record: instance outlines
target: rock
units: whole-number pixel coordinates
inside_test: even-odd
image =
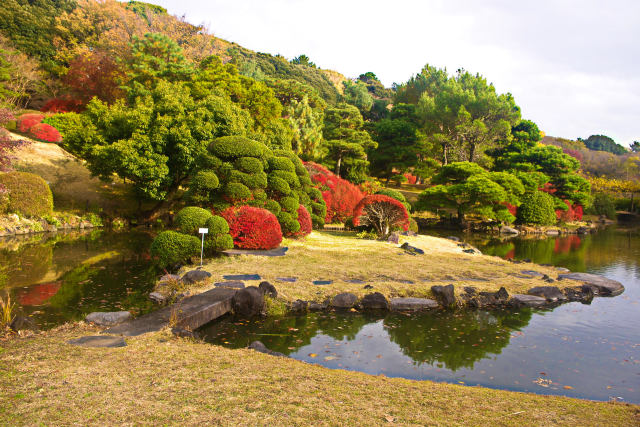
[[[398,233],[394,232],[392,233],[391,233],[387,239],[388,242],[391,243],[395,244],[399,244],[399,237]]]
[[[218,282],[214,283],[215,288],[216,287],[220,287],[238,289],[242,289],[246,286],[243,282],[239,281],[225,281],[223,282]]]
[[[517,294],[513,294],[510,300],[510,305],[517,308],[524,307],[540,307],[544,306],[547,302],[545,298],[537,296],[531,295]]]
[[[514,228],[508,226],[504,226],[500,228],[500,232],[501,234],[505,234],[518,235],[519,233],[519,231]]]
[[[267,348],[262,342],[258,341],[253,341],[248,347],[248,348],[256,351],[274,356],[283,357],[287,357],[282,353],[273,351]]]
[[[248,318],[259,314],[263,311],[264,301],[263,295],[258,288],[254,286],[251,286],[246,288],[238,290],[232,298],[232,305],[234,313],[239,316]]]
[[[167,286],[172,283],[178,283],[182,282],[180,276],[171,274],[164,274],[158,281],[156,285],[156,289],[159,289]]]
[[[172,334],[177,337],[199,339],[200,337],[198,333],[193,331],[192,330],[180,327],[173,327],[171,330]]]
[[[590,228],[586,227],[579,227],[576,231],[576,233],[581,235],[590,234],[591,230]]]
[[[312,284],[320,286],[325,285],[329,285],[333,283],[333,281],[331,280],[314,280],[316,281],[312,281]]]
[[[203,270],[192,270],[183,275],[181,279],[184,283],[192,284],[203,281],[211,277],[211,273]]]
[[[580,286],[579,288],[574,288],[568,287],[563,289],[563,291],[569,301],[576,301],[580,302],[584,304],[590,304],[594,297],[594,291],[590,286],[585,284]]]
[[[392,298],[390,301],[390,307],[392,311],[418,311],[422,310],[438,308],[439,306],[437,301],[429,299],[421,298]]]
[[[372,285],[368,284],[364,286],[363,289],[373,289],[374,287]]]
[[[27,330],[36,331],[39,329],[38,328],[34,321],[30,318],[22,315],[16,315],[9,325],[10,329],[16,332],[23,330]]]
[[[159,292],[153,292],[149,294],[149,298],[156,303],[160,304],[164,304],[167,301],[168,297]]]
[[[541,297],[544,297],[547,301],[552,302],[566,301],[567,297],[556,287],[552,286],[538,286],[528,290],[528,294]]]
[[[362,299],[360,303],[363,309],[368,310],[389,310],[389,303],[385,296],[378,292],[373,292],[375,293],[368,294]]]
[[[543,277],[544,275],[545,274],[532,270],[522,270],[521,273],[525,275],[537,277]]]
[[[261,292],[265,295],[269,296],[271,298],[277,298],[278,293],[274,285],[273,285],[267,281],[264,281],[260,283],[258,287]]]
[[[555,281],[556,280],[550,277],[546,274],[545,273],[541,279],[548,283],[554,283]]]
[[[477,249],[470,248],[468,249],[463,249],[463,251],[462,252],[471,254],[480,253],[480,251],[475,250]]]
[[[112,326],[123,322],[129,320],[132,316],[129,311],[121,311],[117,312],[93,312],[87,315],[85,319],[86,323],[87,322],[93,323],[99,326]]]
[[[68,344],[79,346],[88,347],[110,348],[123,347],[127,345],[124,339],[121,337],[102,335],[100,336],[87,336],[67,341]]]
[[[569,273],[570,271],[569,269],[562,267],[555,267],[555,270],[559,271],[557,272],[565,273]]]
[[[328,304],[327,302],[321,303],[314,302],[310,302],[308,306],[308,310],[311,311],[323,311],[327,309],[328,308]]]
[[[624,292],[624,287],[620,282],[598,275],[586,273],[568,273],[564,274],[559,274],[557,279],[569,279],[583,282],[591,287],[597,295],[615,296]]]
[[[505,302],[509,299],[509,295],[507,291],[504,287],[500,287],[498,291],[494,293],[494,299],[495,297],[498,302]]]
[[[399,247],[407,252],[413,254],[422,255],[424,254],[424,250],[415,247],[410,245],[409,243],[405,242]]]
[[[223,279],[227,280],[228,281],[234,281],[255,280],[260,280],[261,276],[258,274],[238,274],[234,275],[223,275]]]
[[[477,294],[470,294],[468,291],[466,294],[462,294],[461,297],[466,301],[468,306],[474,308],[479,308],[493,306],[502,306],[506,304],[509,298],[509,294],[503,286],[496,292],[480,292],[476,295]]]
[[[558,236],[560,234],[559,231],[560,230],[554,229],[548,229],[550,230],[546,230],[545,234],[551,236]]]
[[[249,255],[258,256],[277,257],[286,255],[287,250],[288,252],[288,247],[281,247],[273,249],[267,250],[243,249],[233,249],[222,251],[223,255],[230,256]]]
[[[464,287],[463,289],[467,294],[471,295],[475,295],[477,294],[477,290],[475,287],[471,287],[467,286],[468,287]]]
[[[454,293],[454,286],[451,284],[444,286],[432,286],[431,289],[435,297],[444,307],[451,308],[455,307],[456,303],[456,299]]]
[[[331,307],[345,309],[352,308],[355,304],[357,300],[357,296],[351,293],[340,293],[332,298],[330,305]]]
[[[282,282],[293,283],[297,282],[298,278],[296,277],[278,277],[277,276],[276,281]]]
[[[453,241],[455,242],[459,242],[462,240],[458,237],[454,236],[448,236],[445,238]]]
[[[309,302],[298,299],[299,300],[296,300],[290,304],[289,310],[294,313],[304,313],[307,309],[308,303]]]

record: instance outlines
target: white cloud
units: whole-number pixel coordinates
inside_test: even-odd
[[[598,0],[541,0],[534,2],[517,2],[506,0],[470,0],[448,1],[441,0],[351,1],[265,0],[261,1],[195,0],[155,0],[175,15],[184,15],[193,23],[206,23],[215,35],[254,50],[284,55],[289,58],[305,53],[321,67],[337,70],[350,77],[372,70],[387,86],[405,81],[427,63],[453,71],[460,67],[483,74],[500,91],[513,93],[525,116],[537,122],[548,134],[572,138],[602,132],[625,144],[640,138],[640,82],[636,76],[640,63],[640,27],[636,24],[640,11],[640,2],[633,0],[613,0],[606,3]]]

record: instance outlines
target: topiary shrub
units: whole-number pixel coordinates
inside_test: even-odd
[[[29,134],[36,139],[46,142],[55,143],[60,143],[63,139],[57,129],[50,125],[45,123],[39,123],[29,128]]]
[[[517,222],[523,224],[548,225],[554,225],[557,220],[554,208],[554,200],[552,196],[544,192],[537,191],[523,195],[521,200],[521,204],[518,208],[517,213]]]
[[[229,232],[229,226],[226,220],[220,216],[214,215],[207,219],[204,226],[208,229],[208,233],[205,237],[204,242],[204,249],[207,254],[218,252],[233,248],[233,240]]]
[[[44,118],[44,115],[40,114],[28,113],[30,114],[24,114],[18,117],[16,124],[18,131],[22,133],[27,133],[31,128],[37,124],[41,123]]]
[[[416,233],[418,233],[419,229],[419,227],[417,223],[414,218],[409,218],[409,231]]]
[[[411,206],[406,199],[404,195],[400,192],[399,191],[387,188],[384,188],[379,190],[374,194],[380,194],[388,196],[395,199],[399,201],[407,208],[408,212],[411,212]]]
[[[228,182],[224,188],[224,198],[229,201],[233,203],[243,203],[251,199],[252,195],[251,191],[248,187],[241,183],[235,182]]]
[[[300,226],[299,230],[293,235],[296,237],[305,237],[311,233],[312,229],[312,221],[311,216],[307,209],[303,205],[299,205],[297,212],[298,214],[297,221]]]
[[[174,221],[177,228],[181,233],[192,235],[198,235],[198,229],[206,226],[207,221],[212,217],[212,213],[205,209],[193,206],[191,207],[186,207],[180,210],[176,215]]]
[[[409,215],[404,205],[397,200],[385,195],[371,195],[363,198],[356,206],[353,213],[353,222],[354,226],[373,226],[375,229],[379,238],[387,238],[392,231],[399,229],[407,231],[409,227]]]
[[[172,231],[163,231],[154,239],[151,245],[151,254],[160,267],[172,266],[183,262],[192,256],[200,254],[201,243],[199,239],[195,236],[185,234]]]
[[[226,136],[215,139],[209,146],[208,149],[211,154],[225,160],[231,159],[235,159],[243,157],[250,157],[263,158],[268,149],[268,147],[260,142],[252,140],[248,138],[239,136]]]
[[[282,231],[278,220],[274,214],[265,209],[248,206],[230,207],[224,210],[221,215],[228,223],[232,239],[235,247],[245,249],[272,249],[277,247],[282,241]]]
[[[237,169],[245,173],[251,174],[256,173],[263,172],[264,168],[262,162],[258,158],[250,157],[241,157],[236,160],[234,164]]]
[[[46,181],[39,176],[34,174],[23,172],[9,172],[5,173],[0,173],[0,186],[4,188],[5,204],[5,212],[12,213],[18,213],[28,217],[41,217],[51,214],[53,210],[53,197],[50,189]]]
[[[203,170],[196,173],[191,179],[189,183],[189,188],[185,197],[194,204],[205,204],[211,199],[213,191],[215,191],[219,186],[219,180],[215,172],[208,170]]]
[[[300,225],[296,218],[292,217],[294,216],[288,212],[282,211],[276,216],[281,226],[282,234],[287,237],[294,236],[300,229]],[[297,217],[297,211],[296,214]]]

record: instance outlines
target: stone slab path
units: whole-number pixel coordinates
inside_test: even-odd
[[[151,332],[158,331],[169,325],[172,314],[175,318],[175,326],[191,330],[196,329],[229,312],[232,307],[232,299],[236,292],[236,289],[220,288],[215,288],[203,293],[186,298],[178,303],[174,304],[105,330],[101,333],[128,336],[136,336]]]

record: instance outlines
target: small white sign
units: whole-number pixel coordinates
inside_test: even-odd
[[[208,232],[208,228],[199,228],[199,233],[202,234],[207,234]]]

